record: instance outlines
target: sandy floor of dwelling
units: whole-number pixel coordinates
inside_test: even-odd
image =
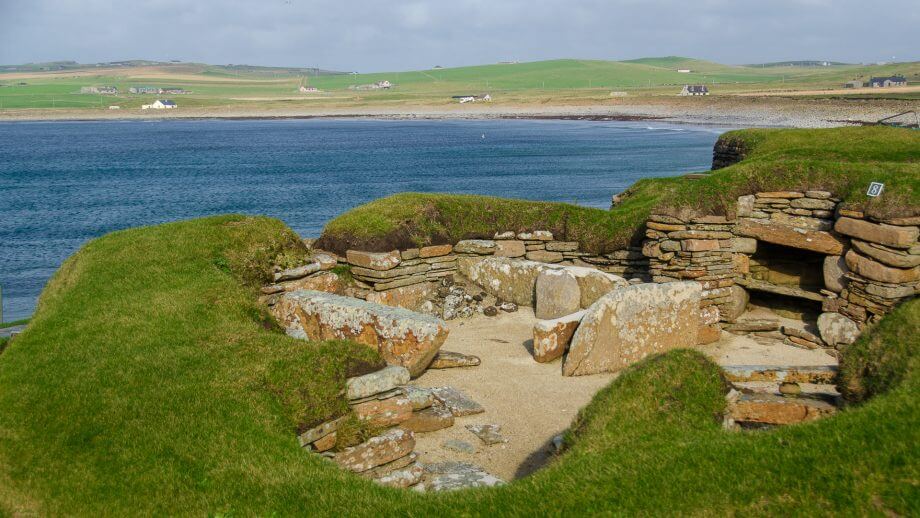
[[[567,429],[579,410],[588,403],[597,392],[615,378],[615,374],[574,377],[562,377],[560,360],[545,364],[536,363],[531,357],[532,329],[535,318],[531,308],[522,308],[517,312],[491,318],[479,315],[469,319],[449,321],[451,333],[441,349],[479,356],[482,362],[481,366],[428,371],[415,381],[418,386],[429,387],[449,385],[461,390],[485,408],[485,413],[457,418],[453,427],[435,432],[416,434],[416,450],[422,462],[453,460],[473,463],[506,480],[523,477],[545,465],[553,457],[552,438]],[[723,332],[721,341],[697,348],[722,365],[756,365],[799,366],[835,365],[836,361],[821,350],[809,351],[777,343],[765,345],[745,336],[737,336]],[[500,424],[507,443],[487,446],[466,429],[465,424]],[[476,453],[461,453],[444,449],[441,444],[452,439],[458,439],[475,446]],[[752,312],[747,318],[777,318],[775,314]],[[797,322],[789,319],[782,319],[786,325]]]

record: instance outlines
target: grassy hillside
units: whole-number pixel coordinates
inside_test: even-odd
[[[592,514],[817,515],[866,514],[919,514],[920,412],[916,338],[920,333],[920,301],[909,302],[897,311],[898,335],[884,325],[872,330],[865,340],[880,344],[904,336],[914,342],[898,360],[903,374],[890,390],[833,418],[765,433],[727,433],[720,426],[725,387],[717,367],[696,352],[676,351],[650,359],[627,370],[583,410],[567,440],[572,447],[547,469],[504,487],[435,496],[385,489],[346,473],[297,447],[295,432],[302,423],[343,411],[340,389],[347,372],[374,359],[360,345],[302,343],[284,336],[255,304],[255,288],[241,279],[257,279],[271,260],[300,253],[289,231],[275,220],[226,216],[118,232],[93,241],[66,262],[46,288],[30,327],[0,355],[0,515],[294,515],[388,516],[421,515],[579,515]]]
[[[506,99],[520,95],[535,102],[547,94],[608,99],[609,90],[626,90],[640,96],[675,95],[684,83],[714,84],[713,95],[740,93],[756,90],[809,90],[817,88],[839,88],[848,80],[878,75],[905,74],[911,82],[920,81],[920,62],[867,67],[855,65],[824,67],[758,67],[732,66],[680,57],[668,57],[621,61],[577,60],[572,59],[368,74],[338,74],[313,69],[256,67],[242,65],[156,64],[141,62],[136,66],[93,67],[50,71],[0,71],[0,109],[37,108],[73,108],[104,109],[113,104],[134,110],[158,96],[127,94],[130,86],[182,87],[194,93],[180,97],[180,108],[274,103],[285,105],[311,106],[326,103],[379,103],[400,102],[449,103],[451,94],[503,93]],[[79,93],[80,86],[115,85],[122,92],[116,97]],[[396,85],[392,90],[368,91],[348,90],[352,86],[369,84],[387,79]],[[302,82],[318,87],[324,93],[304,95],[296,91]],[[677,73],[678,68],[691,68],[690,74]]]
[[[566,204],[502,199],[481,196],[405,193],[379,199],[351,210],[332,220],[325,227],[320,245],[341,253],[348,248],[381,251],[432,243],[455,242],[461,239],[490,237],[498,229],[519,231],[541,229],[552,230],[558,239],[580,241],[583,250],[607,252],[622,248],[643,237],[642,225],[652,209],[666,213],[725,214],[732,210],[738,197],[758,191],[828,189],[846,201],[848,206],[880,217],[920,215],[920,131],[884,127],[863,127],[816,130],[772,129],[735,131],[724,134],[723,139],[744,141],[751,151],[746,161],[715,172],[705,179],[664,178],[641,180],[627,191],[621,204],[609,211]],[[884,196],[873,199],[864,195],[871,181],[885,182]]]

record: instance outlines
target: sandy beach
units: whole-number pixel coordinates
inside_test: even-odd
[[[201,108],[180,108],[173,110],[40,109],[9,109],[0,111],[0,121],[40,121],[202,119],[271,119],[328,117],[333,118],[442,119],[491,119],[538,118],[600,120],[659,120],[664,122],[702,124],[735,127],[789,127],[816,128],[875,122],[882,118],[912,110],[920,111],[920,101],[877,99],[820,99],[772,96],[729,96],[686,98],[659,96],[639,98],[619,98],[601,102],[505,102],[457,104],[393,104],[355,105],[332,103],[292,106],[281,106],[255,103]]]

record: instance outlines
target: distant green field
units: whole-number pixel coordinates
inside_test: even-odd
[[[829,89],[842,87],[844,82],[854,79],[868,80],[872,76],[902,74],[911,82],[920,82],[920,62],[876,66],[838,65],[824,67],[788,66],[733,66],[673,56],[622,61],[575,60],[571,59],[369,74],[309,74],[306,69],[182,64],[119,68],[100,71],[100,75],[88,75],[85,70],[68,70],[64,73],[33,73],[26,76],[0,72],[0,109],[35,108],[74,108],[105,109],[111,104],[133,109],[158,97],[154,95],[129,95],[128,88],[132,86],[181,87],[194,93],[177,98],[181,107],[201,107],[247,103],[321,103],[447,102],[452,94],[504,93],[505,100],[516,94],[527,96],[606,96],[610,90],[627,90],[636,95],[675,95],[683,84],[708,84],[714,95],[755,90]],[[112,85],[119,88],[119,96],[79,94],[81,86]],[[395,85],[393,89],[368,91],[352,88],[388,79]],[[303,83],[318,87],[322,94],[301,95],[296,89]],[[879,92],[878,96],[900,98],[897,93]],[[691,73],[679,73],[677,69],[689,69]]]

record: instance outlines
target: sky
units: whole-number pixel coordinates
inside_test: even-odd
[[[447,1],[353,0],[0,0],[0,64],[70,60],[89,63],[134,59],[175,60],[220,64],[314,67],[343,71],[394,71],[491,63],[566,58],[619,60],[655,56],[678,55],[736,64],[808,59],[855,62],[920,60],[920,0],[453,0]]]

